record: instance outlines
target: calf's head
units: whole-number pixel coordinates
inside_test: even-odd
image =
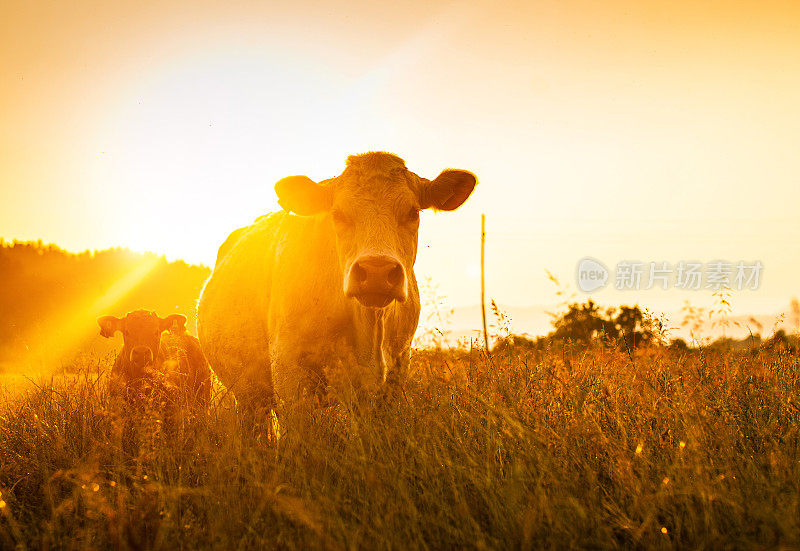
[[[158,354],[160,342],[161,333],[176,324],[181,327],[185,326],[187,318],[180,314],[172,314],[162,319],[153,312],[141,310],[128,313],[125,317],[104,316],[98,319],[100,333],[103,337],[110,338],[118,331],[122,333],[124,345],[122,353],[131,369],[133,376],[142,376],[146,367],[152,366]]]
[[[343,293],[370,308],[383,308],[395,301],[403,302],[407,297],[409,277],[416,259],[420,210],[430,208],[437,210],[454,210],[463,204],[476,186],[476,177],[468,171],[447,169],[433,180],[423,179],[407,169],[402,159],[388,153],[374,152],[349,157],[344,172],[338,177],[318,183],[305,176],[293,176],[282,179],[274,186],[281,206],[300,215],[324,215],[330,218],[336,237],[338,255],[343,275]]]

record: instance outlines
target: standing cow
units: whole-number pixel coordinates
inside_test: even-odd
[[[248,407],[269,407],[275,397],[289,401],[304,391],[320,391],[334,367],[356,375],[364,382],[401,381],[408,366],[411,341],[417,327],[420,312],[419,293],[413,268],[417,252],[419,215],[421,209],[454,210],[464,203],[476,185],[475,175],[461,170],[445,170],[432,182],[408,171],[403,160],[389,153],[375,152],[349,157],[343,174],[317,184],[306,176],[290,176],[279,181],[274,187],[283,211],[259,218],[253,225],[235,231],[221,247],[214,270],[201,295],[198,308],[198,332],[203,349],[219,379]]]
[[[104,316],[98,319],[101,335],[110,339],[118,330],[123,336],[123,347],[116,359],[112,371],[112,382],[115,392],[122,393],[127,402],[140,402],[148,397],[155,388],[171,388],[169,400],[173,406],[177,398],[192,405],[207,407],[210,401],[210,370],[196,338],[186,334],[185,326],[187,318],[180,314],[172,314],[162,319],[153,312],[141,310],[128,313],[125,317]],[[168,333],[162,336],[163,332],[169,329]]]

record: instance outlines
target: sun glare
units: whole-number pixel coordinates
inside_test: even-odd
[[[102,315],[109,313],[115,305],[120,301],[147,277],[159,263],[159,258],[154,256],[148,256],[143,258],[140,264],[116,281],[102,293],[85,305],[69,305],[68,309],[64,312],[45,323],[46,330],[41,333],[50,336],[37,344],[31,352],[34,359],[47,364],[49,360],[61,358],[66,352],[86,338],[90,328],[94,329],[94,320]]]
[[[237,43],[217,44],[172,57],[150,67],[140,79],[121,88],[106,109],[105,125],[95,136],[92,154],[98,209],[109,213],[118,242],[137,250],[164,253],[169,258],[212,264],[217,248],[229,232],[278,207],[272,187],[283,176],[302,173],[317,181],[337,175],[342,169],[347,155],[379,148],[402,148],[389,128],[391,122],[373,116],[402,75],[444,40],[444,33],[458,25],[458,11],[451,5],[381,57],[369,70],[349,75],[321,66],[318,59],[304,57],[303,52],[277,54]],[[116,193],[106,193],[111,184]]]
[[[343,93],[342,83],[334,75],[314,76],[289,63],[233,51],[227,56],[217,53],[172,61],[139,85],[136,95],[124,94],[108,116],[118,122],[106,159],[99,161],[101,169],[96,181],[113,180],[119,193],[107,196],[105,208],[120,215],[114,219],[120,241],[137,250],[151,250],[191,262],[212,264],[217,248],[231,230],[249,223],[259,215],[279,208],[272,192],[274,182],[286,175],[301,172],[318,179],[332,176],[344,160],[338,149],[342,142],[351,142],[345,112],[311,100],[322,91],[328,98]],[[337,141],[322,149],[320,127],[337,133]],[[313,154],[295,146],[304,142]]]

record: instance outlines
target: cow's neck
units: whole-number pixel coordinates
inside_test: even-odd
[[[361,323],[356,323],[357,332],[356,339],[357,354],[359,361],[375,369],[381,379],[385,378],[386,368],[386,362],[383,349],[385,328],[386,309],[367,308],[357,304],[355,313]]]

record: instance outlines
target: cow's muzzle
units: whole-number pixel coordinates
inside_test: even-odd
[[[145,346],[135,346],[130,353],[130,362],[137,370],[141,370],[152,365],[154,360],[153,353],[149,347]]]
[[[403,302],[406,298],[406,275],[402,264],[396,259],[390,256],[378,255],[361,256],[352,264],[346,278],[345,293],[348,297],[356,298],[362,305],[374,308],[381,308],[387,306],[393,301]]]

